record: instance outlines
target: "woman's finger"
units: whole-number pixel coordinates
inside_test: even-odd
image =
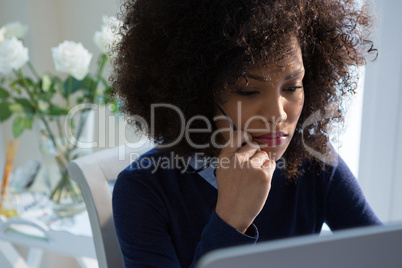
[[[276,167],[276,162],[274,160],[270,159],[265,162],[264,163],[261,167],[262,168],[268,171],[269,173],[273,173]],[[272,178],[272,174],[271,175]]]
[[[262,167],[266,162],[270,160],[268,154],[264,151],[258,151],[248,160],[251,166],[255,168],[262,168]]]
[[[237,151],[245,144],[247,144],[251,143],[252,139],[252,135],[248,133],[240,130],[235,130],[237,131],[233,131],[233,134],[227,142],[227,146],[223,149],[222,148],[221,156],[224,156],[229,157],[233,155]]]
[[[256,153],[261,151],[258,144],[254,142],[246,142],[246,143],[234,153],[239,161],[247,161],[255,155]]]

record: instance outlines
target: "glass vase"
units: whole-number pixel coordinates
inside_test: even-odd
[[[86,110],[75,113],[74,116],[47,116],[43,118],[37,118],[38,123],[36,127],[39,134],[39,141],[42,158],[43,176],[45,185],[53,211],[58,215],[62,217],[72,216],[84,210],[85,206],[79,185],[69,177],[67,170],[67,166],[70,161],[92,152],[91,148],[83,148],[82,144],[86,144],[91,142],[93,138],[94,128],[94,112]]]

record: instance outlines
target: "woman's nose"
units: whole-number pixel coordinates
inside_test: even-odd
[[[264,99],[264,101],[262,115],[266,118],[269,123],[276,125],[286,120],[287,118],[287,114],[285,111],[285,104],[286,100],[281,96],[278,94],[269,94],[272,96],[267,96],[265,101]]]

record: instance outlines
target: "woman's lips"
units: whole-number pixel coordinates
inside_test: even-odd
[[[279,145],[283,144],[286,140],[288,135],[282,132],[277,132],[273,133],[269,133],[255,137],[254,136],[253,140],[259,143],[265,144],[271,147],[279,146]]]

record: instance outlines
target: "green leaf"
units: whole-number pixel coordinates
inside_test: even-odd
[[[26,129],[31,129],[32,127],[32,120],[28,119],[30,118],[24,117],[19,116],[14,119],[12,128],[13,134],[15,138],[19,137],[23,132]]]
[[[31,79],[27,77],[25,77],[24,81],[27,85],[29,87],[35,87],[35,82]],[[21,82],[22,84],[24,83],[22,82]]]
[[[64,85],[63,86],[63,81],[57,76],[51,76],[53,87],[55,90],[64,91],[64,89],[62,89]]]
[[[54,104],[50,104],[49,109],[49,115],[53,115],[56,116],[60,115],[64,115],[68,114],[68,110],[64,109],[59,106]]]
[[[7,98],[11,95],[10,94],[6,89],[2,88],[0,88],[0,98],[3,99]]]
[[[10,83],[10,87],[11,89],[19,94],[21,94],[21,89],[23,86],[20,80],[16,80]]]
[[[51,89],[47,92],[41,93],[37,95],[37,97],[38,99],[46,102],[50,102],[50,101],[53,97],[54,93],[55,95],[55,90],[53,89]]]
[[[10,103],[6,102],[0,102],[0,122],[2,122],[8,119],[12,114],[12,112],[10,108]]]
[[[90,76],[91,75],[87,75],[83,80],[78,80],[73,77],[69,76],[64,82],[63,85],[63,89],[65,98],[67,98],[68,94],[70,93],[70,95],[76,92],[81,89],[89,89],[93,80]],[[70,92],[69,91],[70,88]]]
[[[11,103],[9,107],[12,113],[23,113],[24,111],[24,109],[22,105],[17,103]]]
[[[93,77],[89,74],[82,80],[83,82],[83,87],[85,88],[89,88],[87,89],[91,88],[91,85],[94,84],[96,83],[94,82],[96,82],[94,77]]]
[[[23,108],[25,113],[29,114],[33,114],[35,113],[35,109],[30,100],[29,100],[25,98],[14,98],[15,102],[21,105],[22,105]]]

